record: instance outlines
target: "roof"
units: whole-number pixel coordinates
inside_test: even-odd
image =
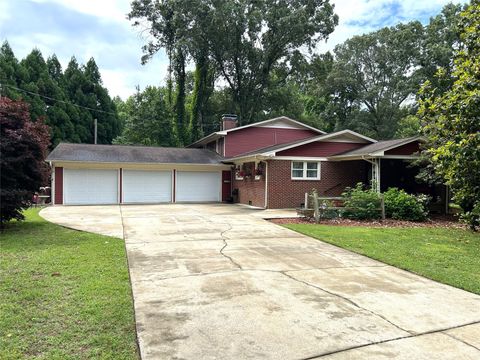
[[[187,146],[190,147],[207,142],[212,141],[218,138],[226,135],[231,132],[251,127],[266,126],[271,123],[280,122],[285,122],[290,123],[295,126],[311,130],[320,134],[326,134],[325,132],[314,127],[310,126],[298,121],[285,116],[278,117],[250,124],[238,127],[231,128],[231,129],[214,132],[204,137]]]
[[[221,164],[223,157],[212,151],[207,149],[187,148],[157,147],[121,145],[101,145],[60,143],[47,157],[46,161],[67,161],[90,162],[129,163],[147,163],[166,164],[170,163],[203,164]]]
[[[258,149],[248,152],[237,155],[227,160],[232,160],[240,158],[249,157],[257,155],[268,156],[273,155],[277,152],[304,145],[317,141],[328,141],[329,139],[333,139],[337,137],[343,137],[347,136],[349,138],[354,139],[367,143],[367,142],[376,143],[376,140],[372,139],[350,130],[346,129],[341,131],[336,132],[294,141],[293,142],[280,144]]]
[[[420,141],[423,139],[419,136],[415,136],[413,137],[398,139],[379,141],[375,143],[356,149],[329,157],[333,159],[346,158],[368,156],[383,155],[383,152],[408,144],[414,141]]]

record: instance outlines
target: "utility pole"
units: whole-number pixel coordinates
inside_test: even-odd
[[[97,144],[97,120],[95,117],[94,122],[94,144]]]

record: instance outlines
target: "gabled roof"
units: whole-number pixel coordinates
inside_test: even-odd
[[[336,139],[342,139],[346,141],[349,139],[353,142],[370,143],[376,143],[377,141],[373,139],[360,134],[350,130],[346,129],[341,131],[336,132],[299,140],[293,142],[270,146],[245,153],[240,154],[226,160],[234,160],[247,157],[258,156],[274,156],[278,152],[286,150],[311,143],[318,141],[332,141]]]
[[[60,143],[47,157],[46,161],[64,161],[87,162],[126,163],[147,163],[164,164],[175,163],[198,164],[221,164],[223,157],[212,151],[207,149],[187,148],[155,147],[122,145],[101,145]]]
[[[383,156],[385,151],[391,150],[398,147],[408,144],[415,141],[423,141],[423,138],[420,136],[415,136],[413,137],[398,139],[379,141],[373,144],[368,145],[357,149],[352,150],[339,154],[328,157],[332,159],[344,159],[355,158],[368,157]]]
[[[326,134],[325,132],[316,128],[292,119],[288,117],[284,116],[274,118],[254,123],[238,127],[236,127],[226,130],[218,131],[210,134],[206,136],[187,146],[190,147],[212,141],[223,136],[227,135],[228,133],[240,130],[251,127],[276,127],[274,123],[281,124],[291,124],[293,127],[306,129],[311,130],[319,134]]]

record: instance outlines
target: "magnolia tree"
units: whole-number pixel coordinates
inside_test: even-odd
[[[0,162],[1,166],[0,191],[0,226],[4,226],[6,222],[12,219],[23,220],[22,210],[29,206],[34,192],[38,190],[40,186],[45,185],[48,179],[48,165],[44,162],[49,144],[49,129],[41,119],[31,122],[28,105],[21,101],[14,101],[4,97],[0,97]]]
[[[421,98],[420,102],[419,115],[423,123],[423,131],[428,141],[425,154],[430,161],[434,171],[445,183],[451,187],[454,199],[463,210],[462,216],[470,225],[473,230],[480,225],[480,75],[480,0],[473,0],[470,5],[461,15],[459,26],[461,38],[460,47],[454,58],[454,69],[451,74],[441,70],[438,74],[439,79],[451,84],[444,92],[427,81],[420,93]]]

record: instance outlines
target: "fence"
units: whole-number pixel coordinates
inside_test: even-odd
[[[320,219],[326,216],[322,216],[330,212],[342,213],[343,211],[350,210],[357,210],[360,208],[356,208],[348,207],[344,206],[345,198],[341,197],[319,197],[316,191],[313,191],[312,194],[306,193],[305,196],[305,208],[299,209],[296,211],[301,215],[314,218],[316,223],[319,223]],[[385,206],[383,194],[379,194],[379,198],[380,204],[379,208],[373,209],[381,212],[381,218],[385,220]],[[308,206],[312,203],[312,207]]]

